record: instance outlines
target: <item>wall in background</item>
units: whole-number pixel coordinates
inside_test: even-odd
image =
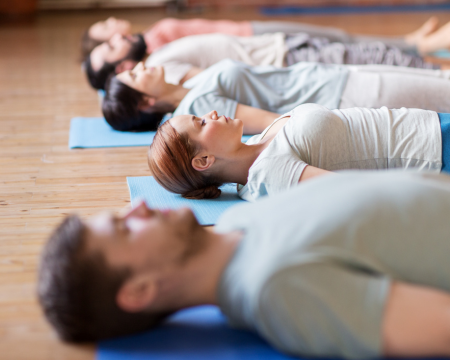
[[[14,16],[29,15],[33,14],[36,10],[37,4],[37,0],[0,0],[0,14]]]
[[[136,7],[159,6],[163,5],[169,1],[167,0],[38,0],[37,7],[40,10],[72,9],[79,9],[102,8],[131,8]]]

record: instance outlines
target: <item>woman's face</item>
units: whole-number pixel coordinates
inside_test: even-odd
[[[200,117],[192,115],[185,115],[177,116],[169,120],[174,129],[180,134],[186,135],[190,139],[199,145],[203,151],[215,156],[217,158],[226,158],[232,156],[235,152],[242,144],[241,140],[243,132],[243,122],[239,119],[233,119],[223,116],[219,116],[215,110]]]
[[[117,19],[113,17],[107,18],[107,20],[94,23],[88,30],[89,35],[92,39],[103,42],[109,40],[113,35],[117,33],[121,35],[127,35],[131,34],[131,25],[129,21],[121,19]]]
[[[146,68],[142,61],[136,65],[134,69],[125,71],[117,75],[117,79],[118,79],[126,85],[140,92],[152,97],[158,98],[162,91],[165,85],[164,70],[163,66],[151,67]]]

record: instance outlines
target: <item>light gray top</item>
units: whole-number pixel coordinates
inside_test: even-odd
[[[255,203],[246,203],[231,208],[222,215],[217,224],[217,232],[242,230],[244,235],[235,253],[222,274],[218,289],[219,305],[233,326],[255,330],[278,349],[295,355],[334,356],[358,359],[381,356],[383,311],[392,280],[414,283],[450,291],[450,220],[450,177],[446,175],[404,172],[395,170],[387,172],[361,172],[349,171],[308,181],[279,195],[265,198]]]
[[[410,168],[440,172],[442,165],[442,143],[439,117],[436,112],[417,109],[389,109],[385,107],[378,109],[356,108],[333,110],[314,104],[305,104],[282,116],[290,115],[290,118],[268,146],[262,151],[249,170],[247,185],[239,187],[239,196],[248,201],[253,201],[262,196],[276,193],[296,185],[307,164],[330,171],[349,169],[373,169]],[[254,144],[260,141],[270,127],[270,125],[264,132],[249,139],[246,144]]]
[[[342,92],[348,76],[348,71],[345,66],[310,63],[299,63],[287,68],[278,69],[272,66],[252,67],[239,62],[226,59],[204,71],[186,82],[183,86],[191,89],[181,102],[175,112],[173,116],[189,114],[201,116],[213,110],[217,111],[219,115],[223,115],[234,118],[238,103],[282,114],[303,103],[317,103],[332,108],[338,108]]]
[[[237,60],[252,66],[271,65],[278,67],[283,67],[285,54],[287,50],[285,44],[285,35],[281,33],[265,34],[257,36],[244,37],[215,33],[212,34],[194,35],[181,38],[166,45],[151,54],[146,61],[146,66],[153,66],[162,65],[165,69],[165,78],[168,83],[179,84],[180,81],[192,67],[197,67],[203,69],[207,68],[226,58]]]

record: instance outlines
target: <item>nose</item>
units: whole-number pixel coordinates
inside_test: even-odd
[[[124,218],[125,219],[132,217],[140,217],[142,218],[151,216],[154,212],[150,209],[149,209],[145,201],[143,200],[125,215]]]
[[[134,71],[143,71],[145,68],[144,64],[142,61],[140,62],[135,66]]]
[[[110,42],[112,44],[116,43],[122,39],[122,35],[118,33],[116,33],[111,37]]]
[[[211,111],[211,112],[207,114],[207,118],[208,117],[213,120],[217,120],[218,119],[218,115],[216,110],[215,110]]]

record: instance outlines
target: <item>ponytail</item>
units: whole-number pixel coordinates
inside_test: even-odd
[[[179,194],[188,199],[213,199],[218,197],[221,193],[219,187],[223,184],[213,177],[196,170],[192,166],[192,160],[198,152],[198,147],[184,135],[179,134],[171,125],[169,120],[159,127],[148,152],[148,162],[150,170],[156,181],[168,191]]]

